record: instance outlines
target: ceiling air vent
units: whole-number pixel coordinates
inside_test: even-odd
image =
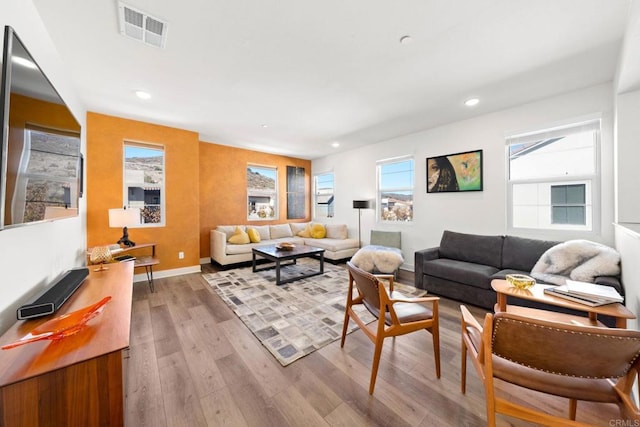
[[[165,44],[168,24],[137,9],[123,3],[119,1],[118,5],[119,15],[119,23],[120,33],[127,36],[156,47],[164,48]]]

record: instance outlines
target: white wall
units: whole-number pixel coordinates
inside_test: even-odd
[[[603,119],[602,144],[602,209],[598,224],[599,231],[592,234],[549,232],[529,234],[530,237],[564,240],[572,238],[587,238],[610,245],[614,243],[613,216],[613,86],[607,83],[529,104],[446,125],[315,160],[312,163],[312,173],[335,171],[336,216],[332,221],[349,223],[350,235],[357,236],[358,219],[356,210],[352,209],[352,199],[376,199],[376,160],[412,154],[416,164],[416,184],[414,198],[414,210],[415,220],[413,224],[384,224],[376,222],[375,210],[362,210],[362,240],[367,244],[371,228],[401,230],[405,268],[413,270],[414,251],[438,245],[443,231],[447,229],[461,232],[484,234],[507,234],[505,135],[549,127],[571,120],[601,114]],[[427,157],[456,153],[477,149],[483,149],[484,190],[480,192],[426,194],[425,170]]]
[[[618,95],[616,101],[616,136],[617,142],[616,146],[617,172],[617,221],[621,223],[640,223],[640,192],[637,187],[640,182],[640,167],[637,162],[640,157],[640,146],[638,139],[640,135],[640,91]]]
[[[84,248],[86,248],[86,199],[82,198],[79,207],[81,213],[79,217],[0,230],[0,333],[9,328],[16,320],[16,310],[20,305],[29,302],[59,275],[68,269],[85,264]],[[82,151],[85,152],[86,145],[84,133],[86,111],[72,89],[69,72],[61,61],[31,0],[3,0],[0,4],[0,22],[3,32],[5,24],[12,26],[22,41],[61,95],[69,105],[83,128]]]

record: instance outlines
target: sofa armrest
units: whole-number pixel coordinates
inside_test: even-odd
[[[439,258],[439,247],[430,248],[421,250],[414,253],[414,261],[415,287],[422,289],[424,289],[423,280],[423,265],[424,261],[433,260]]]
[[[226,254],[226,246],[227,242],[225,233],[215,230],[210,230],[210,257],[217,262],[222,264],[222,260],[223,261]]]

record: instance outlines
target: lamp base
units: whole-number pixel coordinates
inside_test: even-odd
[[[124,246],[131,247],[135,246],[135,242],[129,240],[128,231],[127,227],[123,227],[123,235],[117,243],[118,244]]]

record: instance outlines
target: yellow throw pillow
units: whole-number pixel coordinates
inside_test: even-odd
[[[237,227],[235,232],[234,233],[227,241],[231,244],[246,244],[250,243],[250,239],[248,234],[245,232],[239,227]]]
[[[311,237],[315,239],[320,239],[325,237],[326,235],[326,230],[324,226],[324,225],[316,223],[311,228]]]
[[[297,233],[297,236],[305,238],[311,238],[311,227],[308,223],[304,230],[301,231]]]
[[[259,243],[261,240],[260,233],[254,228],[249,228],[247,232],[248,235],[251,243]]]

